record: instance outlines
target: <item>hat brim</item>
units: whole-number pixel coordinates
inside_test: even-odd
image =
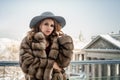
[[[37,16],[33,18],[30,23],[30,28],[33,28],[37,23],[46,18],[50,18],[54,19],[59,23],[60,23],[62,28],[65,26],[66,22],[64,18],[60,16]]]

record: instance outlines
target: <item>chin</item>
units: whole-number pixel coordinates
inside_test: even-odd
[[[50,33],[45,33],[44,32],[45,36],[48,36],[52,34]]]

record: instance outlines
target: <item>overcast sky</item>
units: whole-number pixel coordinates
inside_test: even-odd
[[[91,36],[102,34],[106,34],[111,32],[118,33],[120,29],[120,0],[0,0],[0,38],[8,38],[21,40],[25,35],[28,30],[29,32],[29,23],[31,19],[35,16],[39,15],[45,11],[50,11],[57,15],[63,16],[66,20],[67,24],[66,25],[63,29],[64,33],[68,34],[75,38],[78,38],[78,36],[81,32],[85,40],[89,40]]]

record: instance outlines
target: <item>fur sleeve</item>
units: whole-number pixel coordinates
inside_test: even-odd
[[[59,53],[57,61],[59,66],[63,68],[68,66],[72,58],[73,52],[74,47],[72,38],[70,36],[66,35],[63,36],[59,38],[58,39],[59,49]]]
[[[28,73],[28,69],[27,69],[29,65],[33,62],[34,57],[32,55],[32,50],[30,49],[30,45],[27,41],[26,39],[28,38],[26,36],[22,41],[20,46],[20,50],[19,59],[20,67],[22,68],[23,72]]]
[[[39,70],[41,70],[41,68],[45,67],[45,66],[47,62],[45,50],[45,40],[43,34],[39,33],[36,33],[34,36],[33,40],[29,40],[28,37],[28,36],[23,39],[21,43],[20,49],[20,53],[19,58],[20,66],[23,72],[27,74],[34,75],[36,75],[38,73],[42,75],[43,73]]]

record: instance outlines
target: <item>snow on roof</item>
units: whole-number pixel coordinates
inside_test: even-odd
[[[115,45],[120,48],[120,42],[113,38],[109,35],[100,35],[101,37]]]

